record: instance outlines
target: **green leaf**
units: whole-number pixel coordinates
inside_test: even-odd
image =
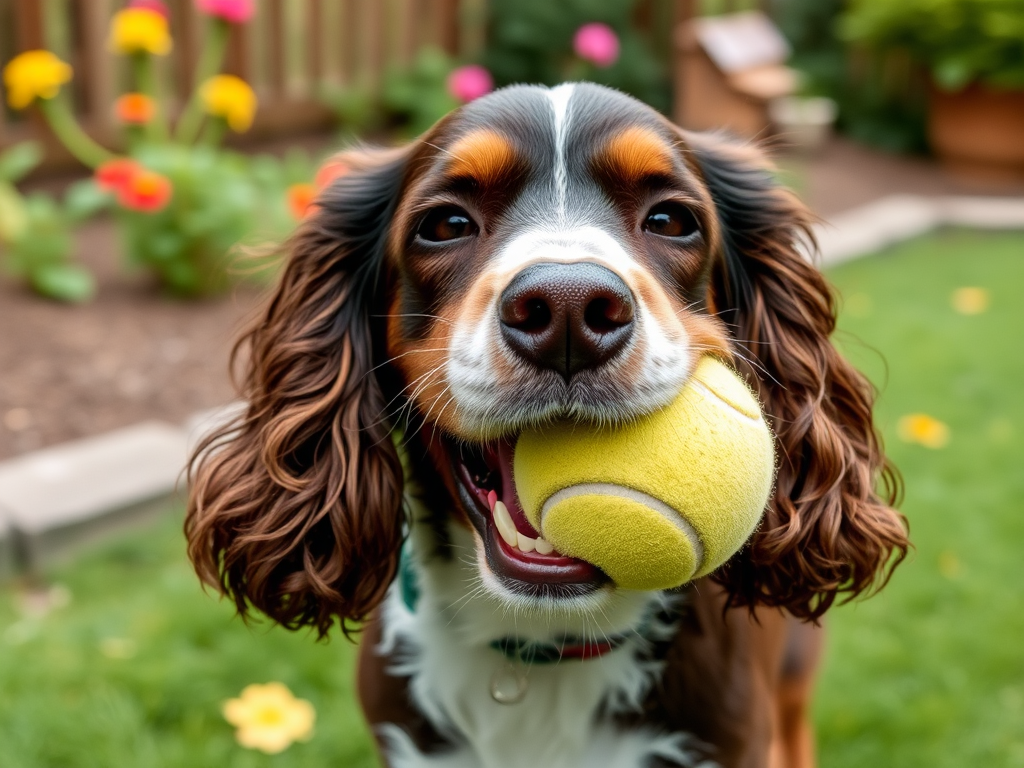
[[[12,185],[0,180],[0,241],[11,242],[20,238],[28,225],[28,216],[23,198]]]
[[[98,187],[92,179],[75,182],[69,187],[64,200],[65,212],[69,219],[76,222],[85,220],[95,215],[109,206],[112,199],[111,195]]]
[[[89,300],[95,295],[96,287],[94,278],[83,266],[71,264],[52,264],[43,267],[31,273],[29,278],[31,286],[41,295],[64,302],[81,303]]]
[[[41,144],[36,141],[24,141],[13,146],[0,154],[0,180],[14,182],[20,179],[28,173],[42,161],[43,153]]]

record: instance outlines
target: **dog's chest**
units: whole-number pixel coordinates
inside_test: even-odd
[[[394,673],[409,677],[412,702],[453,746],[449,751],[424,756],[399,727],[384,727],[389,742],[388,757],[392,768],[536,768],[541,765],[562,768],[646,768],[656,756],[669,765],[690,765],[685,734],[665,734],[641,727],[623,731],[612,723],[614,713],[636,711],[661,667],[640,657],[641,637],[631,638],[624,646],[599,658],[530,665],[510,661],[488,643],[488,633],[511,618],[507,615],[494,615],[494,607],[467,597],[464,574],[439,571],[430,573],[413,611],[396,587],[389,596],[383,614],[384,637],[380,650],[395,660]],[[506,691],[525,687],[525,692],[517,703],[499,703],[494,694],[495,685]],[[528,635],[538,628],[526,626],[530,619],[512,617],[512,624]]]

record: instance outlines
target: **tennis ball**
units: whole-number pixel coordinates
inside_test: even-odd
[[[516,443],[513,466],[515,485],[522,508],[537,531],[561,553],[590,562],[603,570],[618,586],[633,589],[667,589],[712,572],[740,548],[754,530],[768,501],[774,478],[774,439],[750,390],[734,371],[713,357],[703,357],[687,385],[670,405],[642,419],[615,427],[588,426],[569,421],[522,433]]]

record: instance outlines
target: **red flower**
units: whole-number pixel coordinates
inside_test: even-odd
[[[313,184],[305,183],[297,183],[288,187],[287,192],[287,201],[292,215],[297,219],[302,219],[314,209],[313,202],[317,193],[317,189]]]
[[[346,163],[336,160],[330,160],[320,167],[315,177],[314,183],[317,190],[321,190],[328,186],[336,179],[348,173],[350,169]]]
[[[120,192],[136,174],[144,170],[135,160],[128,158],[116,158],[99,165],[94,174],[94,179],[96,183],[102,190],[110,192]]]
[[[619,56],[620,45],[617,35],[611,27],[604,23],[594,22],[581,26],[577,31],[573,39],[574,50],[577,56],[600,67],[608,67],[615,63]]]
[[[253,16],[255,10],[253,0],[196,0],[196,5],[199,11],[208,15],[220,18],[228,22],[238,24],[246,22]]]
[[[479,65],[472,64],[460,67],[451,72],[447,80],[447,89],[452,96],[462,103],[467,103],[490,92],[494,86],[493,78],[487,69]]]
[[[171,199],[172,193],[172,185],[168,178],[160,174],[141,168],[118,190],[118,203],[126,209],[149,213],[157,212],[163,209]]]

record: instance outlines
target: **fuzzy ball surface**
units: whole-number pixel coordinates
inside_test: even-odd
[[[710,573],[735,553],[755,530],[771,493],[775,472],[774,439],[754,396],[732,368],[711,357],[703,357],[680,395],[665,408],[633,423],[611,427],[596,427],[567,422],[524,432],[516,443],[513,475],[520,502],[530,522],[560,553],[585,560],[601,568],[618,586],[631,589],[668,589]]]

